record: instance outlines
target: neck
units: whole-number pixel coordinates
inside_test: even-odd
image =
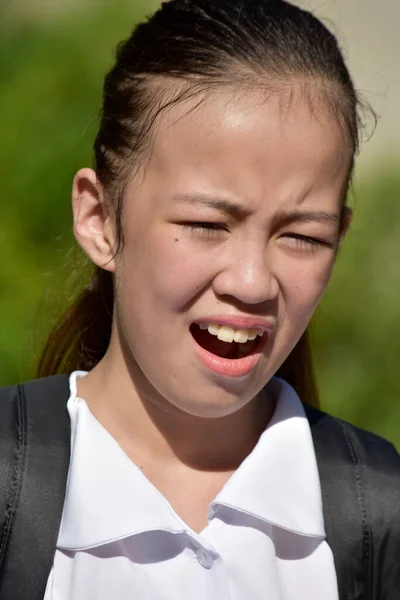
[[[137,367],[128,369],[125,362],[120,360],[112,353],[107,353],[100,363],[85,377],[78,381],[78,393],[87,403],[92,413],[116,440],[127,454],[138,464],[148,461],[170,468],[176,465],[185,465],[192,470],[229,472],[234,471],[253,449],[271,417],[274,409],[272,401],[260,394],[234,413],[219,418],[204,418],[188,414],[161,397],[148,382],[143,382],[143,375]]]

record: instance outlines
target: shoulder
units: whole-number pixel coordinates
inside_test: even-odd
[[[30,439],[52,439],[56,440],[58,435],[66,439],[69,428],[69,418],[66,405],[70,394],[69,389],[69,375],[56,375],[14,385],[0,388],[0,434],[2,440],[9,439],[21,439],[24,443]]]
[[[305,407],[313,438],[320,475],[323,500],[331,507],[340,500],[340,507],[331,509],[336,514],[340,514],[340,521],[350,528],[355,519],[360,517],[364,534],[370,541],[370,546],[373,550],[373,560],[385,563],[387,572],[396,577],[396,585],[400,586],[400,569],[393,564],[394,557],[400,555],[400,457],[394,445],[382,437],[310,407]],[[380,573],[382,567],[377,567]]]
[[[364,469],[371,470],[370,476],[375,477],[379,472],[381,477],[386,476],[395,480],[400,484],[400,456],[395,447],[392,443],[380,436],[355,426],[343,420],[334,417],[312,407],[305,406],[306,415],[309,421],[313,436],[323,437],[326,446],[334,450],[334,459],[345,458],[355,465],[360,465]]]
[[[69,375],[54,375],[51,376],[7,386],[0,387],[0,398],[1,402],[0,406],[4,405],[4,402],[11,401],[19,398],[23,400],[34,401],[40,398],[44,400],[49,397],[64,398],[66,394],[69,394]]]
[[[394,445],[385,439],[306,405],[305,409],[310,425],[320,474],[327,538],[335,555],[335,560],[343,580],[353,581],[357,570],[362,566],[359,577],[368,572],[372,598],[398,598],[400,591],[400,570],[398,560],[400,553],[400,457]]]

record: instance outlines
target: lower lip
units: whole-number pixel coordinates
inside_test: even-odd
[[[251,354],[245,357],[238,359],[229,359],[223,358],[209,352],[197,343],[195,339],[191,336],[193,341],[196,354],[203,364],[210,370],[216,374],[228,377],[242,377],[250,374],[256,367],[261,357],[263,349],[269,337],[269,333],[266,332]]]

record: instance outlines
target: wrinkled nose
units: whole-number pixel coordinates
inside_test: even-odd
[[[218,296],[231,296],[242,303],[251,305],[260,304],[276,299],[279,291],[279,285],[277,280],[269,263],[265,247],[264,245],[256,243],[248,243],[242,251],[230,256],[224,267],[214,279],[213,288],[215,292]]]

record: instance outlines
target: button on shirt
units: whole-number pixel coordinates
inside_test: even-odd
[[[183,522],[160,492],[128,457],[115,440],[93,416],[84,400],[76,395],[76,380],[84,372],[74,372],[70,377],[71,395],[67,405],[71,421],[71,459],[64,507],[53,566],[48,579],[44,600],[248,600],[338,600],[337,582],[332,552],[325,539],[320,483],[310,429],[302,404],[293,388],[282,380],[275,378],[268,384],[268,394],[276,400],[275,413],[254,449],[228,481],[209,507],[208,524],[199,535]]]

